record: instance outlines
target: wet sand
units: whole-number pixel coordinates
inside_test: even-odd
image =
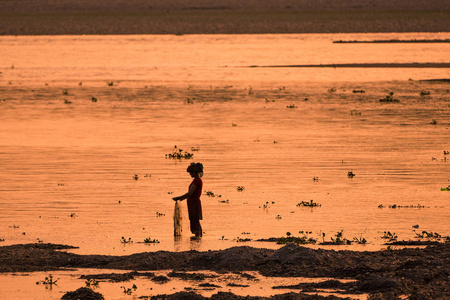
[[[373,252],[341,251],[319,249],[315,250],[293,244],[289,244],[277,250],[247,247],[233,247],[225,250],[201,252],[194,251],[176,252],[159,251],[142,253],[124,256],[92,255],[79,255],[60,250],[73,249],[72,245],[40,244],[26,244],[0,247],[0,272],[20,272],[49,271],[64,268],[85,268],[131,270],[136,271],[120,275],[111,273],[95,275],[90,277],[120,281],[130,280],[134,276],[142,276],[153,277],[149,271],[174,269],[176,277],[183,278],[184,272],[206,270],[221,272],[234,272],[257,271],[263,276],[296,277],[331,277],[337,279],[354,279],[354,282],[343,283],[337,280],[332,280],[317,284],[303,284],[273,288],[288,288],[297,291],[272,297],[274,299],[323,299],[301,293],[305,292],[315,292],[322,287],[342,290],[346,294],[368,294],[375,299],[394,299],[402,295],[409,296],[409,299],[444,299],[450,297],[450,289],[448,285],[448,277],[450,273],[450,244],[441,244],[424,248],[386,250]],[[191,293],[182,292],[170,296],[166,299],[181,299],[190,295],[199,299],[206,299]],[[212,299],[226,299],[219,297],[224,295],[216,294]],[[242,299],[241,297],[233,295],[234,299]]]
[[[48,1],[44,4],[29,0],[22,1],[0,1],[0,35],[49,35],[72,34],[246,34],[269,33],[330,33],[371,32],[450,32],[449,9],[445,1],[406,0],[394,1],[381,0],[368,2],[359,0],[317,1],[272,0],[246,1],[227,0],[213,1],[200,0],[187,2],[182,0],[158,1],[133,0],[129,1],[89,1],[85,0],[55,1]]]

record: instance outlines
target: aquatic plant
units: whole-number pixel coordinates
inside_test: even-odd
[[[332,93],[336,92],[336,88],[331,88],[327,90],[329,91],[328,92]]]
[[[280,215],[278,215],[274,218],[278,219],[282,219],[282,216]]]
[[[229,203],[229,199],[225,199],[227,200],[218,200],[219,203]]]
[[[128,240],[123,237],[121,237],[121,243],[133,243],[132,239],[130,238],[128,238]]]
[[[85,281],[85,283],[86,287],[93,288],[95,288],[99,286],[99,281],[97,281],[97,280],[93,278],[90,278]]]
[[[437,125],[437,123],[438,123],[436,119],[434,119],[429,123],[432,125]]]
[[[352,178],[356,175],[351,171],[350,170],[347,174],[348,179],[349,178]]]
[[[317,240],[312,237],[309,237],[306,235],[313,232],[308,232],[300,231],[298,232],[304,235],[302,236],[293,236],[290,232],[286,232],[286,237],[282,237],[276,238],[276,243],[279,244],[295,243],[296,244],[316,244]]]
[[[384,98],[378,100],[381,102],[399,102],[399,100],[394,98],[393,95],[395,94],[392,92],[390,92],[389,95],[388,95]]]
[[[62,93],[64,95],[68,95],[68,90],[63,90]]]
[[[423,231],[420,233],[418,233],[414,231],[416,235],[416,238],[424,238],[433,239],[437,239],[442,237],[439,233],[435,232],[434,233],[432,232]]]
[[[127,288],[123,286],[119,287],[123,289],[123,293],[129,295],[131,295],[133,291],[136,291],[137,287],[134,283],[133,286],[131,288]]]
[[[91,99],[92,102],[97,102],[97,98],[93,97]]]
[[[351,115],[361,115],[361,112],[359,112],[356,110],[351,110]]]
[[[110,86],[114,86],[114,82],[112,81],[111,81],[107,83],[109,87]]]
[[[66,99],[64,99],[64,104],[71,104],[72,102]]]
[[[165,214],[164,213],[156,212],[156,216],[158,217],[165,216]]]
[[[242,191],[246,188],[243,186],[238,186],[237,189],[237,191]]]
[[[323,242],[319,244],[321,245],[351,245],[352,241],[348,240],[347,238],[343,237],[343,230],[336,232],[334,239],[332,236],[331,238],[331,242]],[[325,236],[324,234],[323,237]]]
[[[194,104],[194,102],[195,98],[189,99],[191,98],[187,98],[184,102],[186,104]]]
[[[196,152],[196,151],[200,151],[200,147],[191,147],[191,151]]]
[[[365,93],[365,90],[359,89],[361,90],[353,90],[353,93]]]
[[[56,284],[59,279],[55,280],[53,280],[53,277],[50,273],[48,277],[47,277],[42,281],[38,281],[37,280],[36,285],[42,284],[46,286],[47,288],[47,286],[52,287],[52,285],[56,285]]]
[[[221,195],[214,194],[213,192],[208,190],[209,191],[205,191],[205,195],[209,196],[210,197],[221,197]]]
[[[426,96],[432,94],[428,91],[422,90],[420,93],[421,96]]]
[[[177,148],[176,144],[173,149],[172,153],[166,154],[166,158],[179,159],[188,159],[192,158],[194,154],[188,152],[181,149]]]
[[[160,241],[155,239],[152,239],[149,237],[144,239],[144,243],[160,243]]]
[[[0,239],[0,242],[4,242],[6,240],[4,239]]]
[[[294,104],[290,104],[292,105],[288,105],[285,107],[292,109],[294,109],[298,107]]]
[[[320,207],[321,205],[322,204],[317,203],[312,200],[309,201],[311,202],[303,201],[301,202],[296,205],[298,207],[304,206],[307,207]]]
[[[319,181],[319,177],[313,177],[313,181],[315,182]]]
[[[134,174],[133,177],[133,179],[138,180],[139,179],[139,175],[138,174]]]
[[[362,235],[358,238],[359,237],[354,237],[353,240],[358,244],[366,244],[367,242],[367,241]]]
[[[383,239],[388,239],[389,241],[393,241],[397,240],[397,236],[396,233],[392,233],[389,231],[384,231],[383,235],[380,237]]]

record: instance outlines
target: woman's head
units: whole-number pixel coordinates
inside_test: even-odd
[[[201,177],[203,174],[203,165],[200,163],[192,163],[188,166],[187,171],[193,177],[197,176]]]

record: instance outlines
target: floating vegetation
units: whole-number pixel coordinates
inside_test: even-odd
[[[277,215],[275,218],[279,220],[283,218],[282,217],[281,215]]]
[[[327,90],[329,91],[328,92],[332,93],[336,92],[337,89],[335,88],[331,88]]]
[[[135,178],[136,182],[139,178],[139,175],[138,174],[134,174],[133,177],[134,180]]]
[[[92,102],[96,102],[99,100],[97,98],[93,97],[91,99]]]
[[[443,152],[444,156],[449,155],[450,153],[450,151],[446,151],[444,150]]]
[[[160,241],[155,239],[150,239],[152,238],[148,237],[144,239],[144,243],[150,244],[149,243],[155,244],[156,243],[160,243]]]
[[[200,151],[200,147],[191,147],[191,151],[196,152]]]
[[[42,284],[46,286],[47,287],[49,286],[51,289],[52,285],[56,285],[56,284],[59,279],[55,280],[53,280],[53,276],[51,274],[47,277],[44,277],[46,278],[42,281],[38,281],[37,280],[36,285]]]
[[[124,243],[133,243],[132,239],[130,238],[128,238],[128,240],[123,237],[121,237],[121,241],[119,242]]]
[[[363,89],[359,90],[353,90],[353,93],[365,93],[365,90],[361,90]]]
[[[394,204],[394,205],[385,206],[382,204],[381,204],[377,207],[379,208],[383,208],[387,207],[392,209],[403,208],[420,208],[418,209],[425,208],[431,208],[429,207],[418,204],[419,205],[398,205]]]
[[[70,213],[72,214],[68,215],[69,217],[74,218],[77,216],[76,213]]]
[[[389,95],[388,95],[384,98],[378,100],[381,102],[399,102],[399,100],[394,98],[393,95],[395,94],[392,92],[390,92]]]
[[[286,237],[282,237],[276,238],[276,243],[279,244],[286,244],[290,243],[301,244],[316,244],[317,240],[312,237],[308,237],[309,232],[299,231],[300,234],[303,234],[303,236],[294,236],[289,232],[286,233]]]
[[[82,86],[82,81],[81,81],[77,84],[80,86]]]
[[[114,82],[112,81],[107,83],[109,87],[110,86],[114,86]]]
[[[205,195],[209,196],[210,197],[222,197],[221,195],[215,194],[211,191],[207,190],[209,191],[205,191]]]
[[[72,102],[66,99],[64,99],[64,104],[71,104]]]
[[[195,98],[189,99],[191,98],[187,98],[184,102],[186,104],[194,104],[194,102]]]
[[[314,202],[314,200],[310,200],[310,202],[304,201],[301,202],[296,205],[298,207],[304,206],[307,207],[321,207],[321,204]]]
[[[242,192],[240,191],[244,191],[245,187],[243,186],[238,186],[237,189],[237,191]]]
[[[349,178],[352,178],[356,175],[351,171],[350,170],[347,174],[348,179]]]
[[[239,243],[240,242],[248,242],[252,240],[249,238],[241,238],[239,237],[235,240]]]
[[[441,187],[441,191],[450,191],[450,185],[446,187]]]
[[[236,123],[232,123],[232,127],[236,127],[238,125]]]
[[[290,104],[292,105],[288,105],[285,107],[292,109],[294,109],[298,107],[294,104]]]
[[[434,119],[429,123],[432,125],[437,125],[438,123],[436,119]]]
[[[421,96],[426,96],[432,94],[428,91],[422,90],[420,93]]]
[[[4,242],[6,240],[4,239],[0,239],[0,242]]]
[[[225,199],[227,200],[218,200],[219,203],[229,203],[229,199]]]
[[[156,212],[156,216],[158,217],[165,216],[165,214],[164,213]]]
[[[351,110],[351,115],[361,115],[361,112],[359,112],[356,110]]]
[[[166,158],[179,159],[188,159],[192,158],[194,154],[188,152],[181,149],[177,148],[176,144],[173,149],[172,153],[166,154]]]
[[[319,181],[319,177],[313,177],[313,181],[315,182]]]
[[[276,101],[274,100],[270,100],[267,98],[265,98],[265,103],[274,102]]]
[[[123,286],[120,287],[123,289],[123,293],[129,295],[131,295],[133,291],[136,291],[137,287],[134,283],[133,286],[131,288],[127,288]]]
[[[68,90],[63,90],[62,93],[64,95],[68,95]]]

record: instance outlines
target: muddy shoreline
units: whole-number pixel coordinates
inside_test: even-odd
[[[221,272],[234,272],[257,271],[263,276],[298,277],[329,277],[337,279],[354,279],[356,282],[343,285],[339,281],[327,283],[351,294],[367,293],[378,299],[394,299],[401,295],[407,295],[412,299],[443,299],[450,296],[448,281],[450,274],[450,244],[441,244],[422,248],[378,251],[374,252],[340,251],[319,249],[315,250],[289,243],[281,249],[275,250],[242,246],[216,251],[199,252],[195,251],[175,252],[162,251],[142,253],[124,256],[90,255],[80,255],[63,251],[75,248],[71,246],[39,243],[6,246],[0,247],[0,272],[26,272],[58,270],[64,268],[86,268],[132,270],[142,272],[161,270],[173,270],[179,272],[206,270]],[[288,287],[299,291],[316,289],[314,285]]]
[[[89,1],[85,0],[49,1],[42,3],[38,1],[24,0],[22,1],[0,1],[0,35],[54,35],[77,34],[231,34],[302,33],[409,32],[449,32],[450,28],[448,20],[450,12],[444,1],[411,0],[387,1],[336,0],[331,2],[323,0],[316,1],[308,0],[297,1],[291,0],[274,1],[270,0],[248,1],[227,0],[211,1],[202,0],[186,1],[177,0],[165,1],[147,1],[141,0],[121,1]]]

